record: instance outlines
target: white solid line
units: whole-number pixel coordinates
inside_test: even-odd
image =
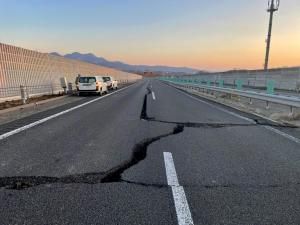
[[[132,86],[131,84],[130,86],[123,88],[117,91],[115,91],[109,94],[100,97],[82,104],[71,108],[55,114],[37,121],[24,126],[11,131],[0,135],[0,140],[2,140],[8,137],[21,132],[28,129],[43,123],[47,121],[60,116],[67,113],[82,107],[97,101],[124,90]]]
[[[152,96],[153,100],[156,100],[156,97],[154,92],[152,90]]]
[[[164,152],[164,159],[166,172],[168,184],[170,186],[179,186],[179,182],[178,181],[177,176],[173,159],[172,154],[168,152]]]
[[[297,138],[286,133],[272,127],[268,126],[264,126],[264,128],[265,128],[276,133],[277,134],[278,134],[286,138],[299,144],[300,144],[300,139]]]
[[[165,165],[168,184],[172,189],[173,198],[174,200],[177,217],[178,223],[180,225],[194,225],[193,221],[189,207],[183,187],[179,185],[177,176],[173,159],[172,154],[168,152],[164,152],[164,159]]]
[[[191,96],[191,95],[177,89],[176,86],[172,85],[170,86],[172,86],[179,92],[195,100],[205,104],[213,108],[218,109],[218,110],[234,116],[241,119],[245,120],[251,123],[255,124],[255,123],[252,119],[239,115],[235,113],[219,107],[207,102],[193,96]]]
[[[216,106],[205,101],[199,99],[183,92],[182,93],[190,97],[191,98],[196,100],[207,105],[208,105],[213,108],[218,109],[218,110],[234,116],[243,120],[247,120],[245,121],[255,124],[255,122],[253,120],[243,116],[239,115],[235,113],[222,108]]]
[[[186,197],[184,190],[185,189],[181,186],[172,186],[173,199],[174,199],[176,211],[178,222],[179,225],[192,225],[194,224],[193,221]]]
[[[299,139],[288,134],[272,127],[268,126],[263,126],[264,128],[274,132],[286,138],[299,144],[300,144],[300,139]],[[255,122],[251,119],[241,116],[237,114],[215,106],[211,105],[211,104],[196,98],[187,94],[183,92],[182,93],[189,96],[194,99],[209,105],[218,109],[224,112],[226,112],[232,115],[242,119],[246,120],[251,123],[255,124]]]

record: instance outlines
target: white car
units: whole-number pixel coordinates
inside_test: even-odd
[[[107,84],[108,89],[114,90],[112,89],[118,89],[118,81],[116,80],[114,80],[114,78],[110,76],[104,76],[103,78],[104,80]]]
[[[107,84],[105,82],[102,76],[81,76],[78,78],[77,89],[78,95],[80,95],[83,93],[96,93],[100,95],[101,95],[108,92]]]

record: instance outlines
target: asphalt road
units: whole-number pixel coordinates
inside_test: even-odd
[[[0,224],[138,224],[209,224],[251,225],[256,224],[300,224],[300,145],[297,140],[289,138],[288,133],[299,139],[299,132],[290,128],[277,127],[264,121],[188,94],[159,81],[146,79],[103,98],[92,96],[78,102],[59,107],[0,126],[0,206]],[[37,124],[27,129],[23,126],[33,123]],[[42,122],[38,122],[50,116],[54,117]]]

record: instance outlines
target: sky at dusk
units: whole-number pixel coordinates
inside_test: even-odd
[[[111,60],[118,60],[133,64],[184,66],[208,70],[223,70],[237,68],[263,68],[265,49],[265,41],[268,23],[267,0],[0,0],[0,42],[43,52],[51,52],[56,51],[63,54],[77,51],[83,53],[93,53]],[[300,0],[281,0],[280,10],[275,15],[270,63],[270,67],[295,66],[300,66]]]

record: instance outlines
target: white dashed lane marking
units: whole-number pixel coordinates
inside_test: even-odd
[[[153,100],[156,100],[156,97],[154,92],[152,90],[152,96]]]
[[[172,188],[172,193],[175,205],[176,212],[178,223],[180,225],[194,225],[192,217],[186,197],[185,192],[183,187],[179,185],[179,184],[172,155],[172,154],[168,152],[164,152],[164,158],[166,173],[168,185]]]

